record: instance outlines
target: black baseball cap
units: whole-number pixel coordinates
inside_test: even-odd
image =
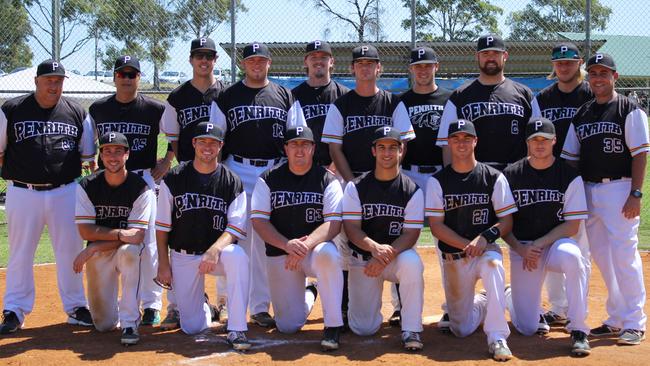
[[[396,129],[390,126],[383,126],[377,128],[374,132],[373,145],[379,140],[385,139],[389,139],[397,141],[399,143],[401,143],[401,137],[400,132]]]
[[[205,50],[206,51],[213,51],[211,52],[217,53],[216,46],[215,42],[211,39],[207,37],[202,37],[194,39],[191,42],[191,47],[190,52],[191,54],[197,51]]]
[[[58,61],[52,60],[51,58],[40,63],[37,68],[37,77],[42,76],[58,76],[67,77],[65,74],[65,69],[63,65]]]
[[[99,139],[99,148],[101,149],[106,146],[122,146],[129,150],[129,144],[128,140],[125,135],[119,132],[105,132]]]
[[[411,60],[410,65],[419,64],[433,64],[438,63],[437,55],[433,49],[429,47],[418,47],[411,50]]]
[[[245,47],[243,51],[243,59],[246,59],[250,57],[264,57],[271,60],[271,54],[269,48],[265,44],[257,42],[253,42]]]
[[[586,69],[588,70],[594,66],[602,66],[614,71],[616,71],[616,65],[612,56],[606,53],[597,53],[590,57],[587,63]]]
[[[224,141],[225,133],[223,129],[211,122],[204,121],[197,124],[194,129],[194,138],[208,138],[223,142]]]
[[[449,125],[448,132],[448,138],[455,134],[460,133],[465,133],[476,137],[477,135],[474,124],[470,121],[464,119],[460,119],[453,122]]]
[[[548,119],[543,117],[531,117],[526,126],[526,139],[528,140],[533,138],[539,136],[543,137],[547,139],[551,139],[555,137],[556,133],[554,124]]]
[[[284,143],[286,144],[294,140],[305,140],[309,141],[314,142],[313,132],[309,127],[305,126],[298,126],[292,127],[287,129],[287,130],[284,134]]]
[[[477,42],[477,52],[488,51],[492,50],[497,51],[505,52],[506,48],[505,44],[503,40],[499,35],[493,34],[488,34],[480,37]]]
[[[551,61],[568,60],[577,60],[581,59],[580,51],[576,45],[572,43],[560,43],[553,48],[552,52]]]
[[[122,55],[117,58],[114,65],[114,72],[116,72],[127,67],[130,67],[134,69],[138,72],[140,72],[140,64],[138,58],[134,56],[128,55]]]
[[[369,60],[380,61],[378,50],[372,45],[362,45],[354,48],[352,53],[353,57],[353,62],[364,59]]]
[[[332,53],[331,47],[328,42],[319,40],[316,40],[311,42],[306,45],[306,55],[307,55],[313,52],[323,52],[329,54],[331,57]]]

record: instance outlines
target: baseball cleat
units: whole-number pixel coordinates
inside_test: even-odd
[[[590,331],[590,335],[594,337],[598,337],[617,336],[621,333],[621,329],[604,324],[602,324],[602,325],[596,328],[591,329]]]
[[[159,310],[151,308],[145,308],[144,311],[141,322],[141,325],[148,326],[153,326],[158,325],[161,323],[160,312]]]
[[[242,331],[229,331],[227,337],[227,341],[235,351],[245,351],[250,349],[252,345],[248,340],[244,332]]]
[[[129,345],[134,345],[138,343],[139,341],[139,336],[138,332],[135,328],[129,327],[122,329],[122,333],[120,341],[122,345],[128,346]]]
[[[543,314],[544,319],[549,326],[564,326],[568,324],[570,322],[567,318],[552,311],[547,311],[547,312]]]
[[[489,345],[489,352],[492,356],[492,358],[496,361],[504,362],[510,360],[513,356],[505,340],[498,340]]]
[[[540,314],[538,326],[536,333],[536,334],[540,335],[544,335],[548,334],[550,330],[550,326],[547,323],[544,316]]]
[[[645,338],[645,332],[640,330],[632,329],[625,329],[620,335],[618,339],[617,344],[622,345],[639,345]]]
[[[450,321],[448,313],[444,313],[440,320],[438,321],[437,326],[439,330],[443,333],[450,333]]]
[[[8,310],[4,310],[2,314],[4,319],[0,325],[0,334],[10,334],[16,332],[21,326],[19,319],[16,313]]]
[[[77,307],[72,314],[68,314],[68,318],[67,322],[68,324],[85,326],[89,327],[93,326],[93,322],[92,317],[89,311],[86,307]]]
[[[326,327],[324,330],[324,334],[321,343],[321,347],[322,351],[330,351],[339,349],[339,342],[341,330],[342,327]]]
[[[587,338],[587,334],[581,331],[573,330],[571,334],[572,347],[571,352],[572,355],[580,357],[589,355],[591,352],[591,348],[589,342]]]
[[[388,321],[389,325],[394,327],[399,326],[400,326],[401,322],[401,312],[398,310],[392,314]]]
[[[251,320],[256,324],[261,327],[267,328],[271,328],[275,326],[275,321],[271,315],[267,312],[261,312],[250,316]]]
[[[217,312],[218,316],[217,317],[217,321],[222,324],[226,324],[228,321],[228,317],[229,317],[227,305],[224,303],[225,304],[220,304],[217,308]]]
[[[160,329],[163,330],[171,330],[180,328],[180,319],[178,311],[179,310],[173,309],[169,311],[168,312],[165,318],[160,324]]]
[[[406,350],[411,351],[419,351],[423,349],[423,344],[420,337],[420,333],[416,332],[407,331],[403,331],[401,336],[403,345]]]

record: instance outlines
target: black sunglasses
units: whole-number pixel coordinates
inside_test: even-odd
[[[216,58],[216,54],[212,53],[206,53],[202,52],[200,53],[196,53],[192,54],[192,57],[198,60],[205,59],[209,61],[211,61],[215,59]]]
[[[139,72],[135,71],[125,72],[127,71],[117,71],[116,74],[118,77],[123,78],[135,79],[138,76]]]

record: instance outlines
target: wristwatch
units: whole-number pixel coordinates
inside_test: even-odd
[[[642,198],[643,194],[640,189],[636,189],[632,191],[631,191],[630,195],[634,197],[634,198],[638,198],[638,199]]]

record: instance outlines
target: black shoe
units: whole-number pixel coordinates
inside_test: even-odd
[[[271,328],[275,326],[275,321],[271,315],[267,312],[262,312],[252,315],[251,316],[251,320],[256,324],[261,327],[267,328]]]
[[[2,314],[4,319],[0,325],[0,334],[10,334],[15,332],[20,329],[21,325],[16,313],[8,310],[4,310]]]
[[[443,333],[450,333],[450,321],[448,313],[444,313],[437,325],[438,329]]]
[[[69,314],[67,322],[68,324],[85,326],[89,327],[93,327],[93,321],[91,315],[89,311],[86,307],[76,307],[73,314]]]
[[[594,337],[601,337],[616,336],[620,335],[622,329],[603,324],[602,325],[596,328],[591,329],[590,331],[590,335]]]
[[[401,322],[401,313],[398,309],[398,311],[394,311],[394,312],[389,319],[388,323],[389,323],[390,326],[395,327],[400,326]]]
[[[160,311],[156,309],[150,308],[145,308],[144,311],[141,322],[141,325],[148,326],[155,326],[160,324],[161,322]]]
[[[549,326],[565,326],[570,322],[567,318],[552,311],[547,311],[547,312],[543,314],[543,316],[546,322]]]
[[[591,353],[591,349],[587,338],[587,334],[581,331],[574,330],[571,333],[572,348],[571,353],[572,355],[581,357],[582,356],[586,356]]]
[[[323,337],[321,341],[321,349],[324,351],[328,351],[337,350],[339,347],[339,342],[341,330],[342,327],[326,327],[324,331]]]
[[[547,323],[546,318],[542,315],[540,315],[539,320],[538,327],[536,333],[536,334],[540,335],[544,335],[548,334],[550,330],[550,326]]]
[[[138,343],[140,338],[138,332],[135,328],[127,327],[122,330],[122,334],[120,340],[122,345],[134,345]]]

